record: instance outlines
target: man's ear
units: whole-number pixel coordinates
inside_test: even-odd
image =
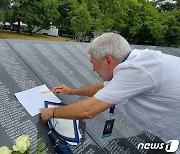
[[[106,58],[106,62],[109,64],[110,64],[114,61],[113,60],[112,56],[108,55],[104,58]]]

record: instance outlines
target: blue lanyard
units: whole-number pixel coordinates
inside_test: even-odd
[[[122,62],[122,63],[126,61],[128,57],[129,56],[125,57]]]
[[[114,115],[115,106],[112,106],[109,110],[109,114],[112,115]]]
[[[114,115],[115,106],[112,106],[109,110],[109,114],[112,115]],[[122,63],[126,61],[128,57],[128,56],[124,58],[122,62]]]

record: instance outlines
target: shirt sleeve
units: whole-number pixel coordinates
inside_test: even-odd
[[[137,95],[139,95],[146,92],[151,90],[156,87],[150,75],[144,69],[131,65],[133,66],[126,67],[122,67],[118,69],[114,75],[113,79],[103,88],[94,95],[97,98],[103,101],[113,104],[120,104],[118,103],[125,104],[123,103],[128,101],[127,100]]]

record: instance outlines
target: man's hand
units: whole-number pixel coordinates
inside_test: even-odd
[[[70,88],[64,84],[60,84],[62,85],[57,86],[52,89],[52,92],[56,93],[54,94],[59,94],[59,93],[71,95],[73,94],[73,90],[74,89]]]
[[[43,122],[47,122],[48,120],[53,118],[53,111],[56,111],[54,112],[54,116],[55,118],[68,119],[75,120],[88,119],[92,118],[98,114],[115,105],[116,104],[111,104],[100,100],[94,97],[90,97],[86,99],[66,105],[60,106],[62,107],[50,108],[42,108],[40,109],[41,115]]]
[[[41,117],[43,122],[46,123],[47,123],[47,121],[53,118],[53,112],[55,108],[40,108],[39,110],[41,113]]]

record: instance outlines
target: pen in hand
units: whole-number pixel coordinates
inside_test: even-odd
[[[50,90],[41,92],[42,93],[46,93],[53,92],[53,90]]]
[[[42,93],[47,93],[51,92],[56,93],[60,93],[55,91],[58,89],[62,89],[62,87],[59,87],[54,89],[41,92]]]

